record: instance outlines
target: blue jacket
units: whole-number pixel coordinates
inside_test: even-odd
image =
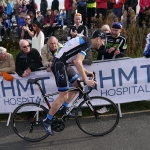
[[[18,26],[21,27],[19,26],[24,26],[26,23],[23,17],[22,17],[18,19]]]
[[[8,3],[6,9],[6,14],[8,15],[12,14],[13,10],[12,5],[11,3]]]
[[[61,14],[57,14],[59,15],[55,16],[55,23],[60,24],[58,25],[64,26],[64,19],[62,15]]]

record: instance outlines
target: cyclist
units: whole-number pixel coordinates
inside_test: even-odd
[[[45,119],[41,120],[42,124],[48,134],[49,133],[50,135],[54,135],[54,134],[51,128],[52,121],[53,117],[62,105],[64,103],[67,105],[73,99],[76,94],[77,93],[71,92],[68,93],[68,91],[69,87],[68,82],[67,72],[66,67],[68,63],[72,62],[75,66],[77,70],[83,79],[85,83],[89,86],[93,87],[98,83],[94,82],[96,81],[90,80],[86,76],[90,74],[93,75],[93,73],[88,71],[83,67],[82,62],[83,61],[86,54],[91,48],[95,48],[99,49],[101,45],[104,45],[105,39],[106,37],[103,31],[99,30],[97,30],[92,33],[91,39],[87,37],[83,36],[84,37],[77,37],[72,39],[65,43],[63,49],[62,47],[53,59],[51,67],[53,73],[55,77],[57,88],[58,86],[59,95],[54,102],[53,102],[48,114],[47,113],[47,117]]]

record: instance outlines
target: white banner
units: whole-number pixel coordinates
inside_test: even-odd
[[[135,101],[145,100],[149,100],[150,94],[150,60],[145,58],[136,58],[134,59],[129,59],[113,61],[102,62],[94,63],[90,66],[85,66],[86,69],[90,71],[95,71],[97,75],[98,91],[93,90],[90,95],[93,96],[101,96],[108,97],[116,103],[123,103]],[[22,78],[17,75],[13,75],[15,79],[11,82],[4,80],[0,76],[0,113],[11,113],[18,105],[29,102],[38,102],[41,97],[41,93],[36,85],[27,84],[27,80],[30,78],[45,77],[47,78],[41,81],[40,82],[42,87],[45,93],[49,94],[57,91],[54,77],[52,73],[48,73],[44,70],[40,70],[42,71],[32,72],[31,75],[25,78]],[[48,99],[51,104],[57,96],[52,96],[48,98]]]

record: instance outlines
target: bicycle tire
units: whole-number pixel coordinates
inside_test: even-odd
[[[107,98],[98,96],[94,96],[96,97],[90,97],[88,101],[89,101],[92,105],[93,111],[91,109],[86,103],[87,101],[82,101],[77,108],[75,114],[75,119],[78,126],[82,131],[89,135],[96,136],[102,136],[107,134],[114,130],[117,125],[119,121],[119,112],[117,107],[114,102],[113,102]],[[82,111],[82,116],[78,116],[78,113],[81,109]]]
[[[47,134],[41,123],[41,119],[45,117],[48,111],[48,109],[41,105],[36,103],[26,103],[17,107],[12,114],[11,121],[11,125],[15,133],[21,138],[27,141],[33,142],[37,142],[42,140],[48,137],[49,136],[48,132]],[[38,113],[38,117],[36,117],[36,120],[34,119],[37,115]]]

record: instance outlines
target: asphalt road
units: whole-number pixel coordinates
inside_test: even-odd
[[[75,122],[75,120],[71,120],[66,123],[66,127],[63,131],[59,133],[55,133],[55,135],[54,136],[50,136],[46,139],[42,141],[34,143],[28,142],[21,139],[14,133],[11,127],[12,126],[6,127],[6,122],[0,122],[0,150],[150,150],[150,112],[145,112],[143,113],[129,114],[123,115],[116,129],[112,132],[107,135],[100,137],[94,137],[87,135],[80,130],[77,126]]]

